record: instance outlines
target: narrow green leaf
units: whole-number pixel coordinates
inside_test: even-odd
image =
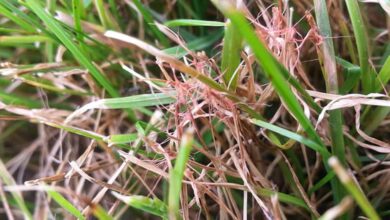
[[[310,195],[319,189],[334,178],[335,174],[332,170],[331,172],[329,172],[322,178],[311,188],[309,189],[308,194]]]
[[[98,13],[99,17],[101,23],[105,29],[109,28],[109,22],[106,13],[106,8],[105,10],[103,0],[94,0],[94,3]]]
[[[27,84],[31,85],[37,88],[40,88],[51,91],[61,94],[67,94],[81,96],[91,95],[91,93],[87,92],[80,91],[69,89],[61,89],[45,81],[37,79],[35,79],[31,77],[25,77],[27,76],[18,78],[19,79],[23,82]]]
[[[17,33],[26,33],[26,31],[21,29],[8,28],[0,27],[0,33],[14,33],[12,34]]]
[[[168,26],[168,27],[187,26],[202,26],[217,27],[221,27],[225,26],[225,24],[224,22],[212,21],[201,20],[191,19],[174,19],[176,20],[171,20],[164,23],[164,25]]]
[[[327,151],[327,149],[312,140],[295,133],[285,129],[266,122],[261,120],[255,119],[251,119],[250,121],[254,124],[272,131],[288,138],[299,142],[305,145],[321,154],[324,158],[328,158],[332,155]]]
[[[72,7],[74,23],[74,26],[77,33],[77,37],[80,42],[83,42],[83,38],[82,31],[81,19],[83,11],[83,5],[81,1],[82,0],[72,0]]]
[[[107,138],[106,137],[97,133],[87,130],[75,127],[62,124],[55,123],[46,121],[42,121],[42,123],[46,124],[46,125],[60,129],[62,129],[68,132],[69,132],[83,136],[88,138],[93,139],[97,141],[103,141]]]
[[[75,217],[82,220],[86,219],[80,211],[75,207],[74,207],[72,203],[71,203],[59,193],[55,191],[51,190],[48,190],[47,192],[50,197],[59,205],[66,210]]]
[[[337,57],[336,56],[336,60],[341,67],[343,68],[344,76],[345,79],[343,84],[341,88],[340,89],[340,93],[342,94],[346,94],[352,90],[358,83],[360,78],[361,78],[361,68],[341,58]]]
[[[200,37],[186,44],[187,48],[193,51],[196,51],[209,47],[222,37],[222,31],[216,31],[212,32],[208,35],[204,37]],[[189,52],[180,46],[176,46],[174,47],[168,48],[163,50],[165,53],[173,56],[176,58],[181,58],[189,53]]]
[[[390,108],[384,107],[378,107],[365,114],[364,113],[362,120],[366,123],[363,123],[364,128],[364,132],[370,135],[373,133],[388,115],[390,112]],[[387,58],[380,71],[377,77],[375,88],[374,92],[379,92],[384,89],[382,87],[386,86],[390,79],[390,57],[387,57]]]
[[[287,194],[279,192],[277,192],[271,189],[262,188],[258,188],[260,189],[257,189],[257,193],[262,196],[270,197],[276,195],[277,195],[278,200],[287,204],[291,204],[293,205],[302,207],[308,210],[309,210],[309,208],[303,200],[294,196]]]
[[[157,198],[152,199],[148,197],[138,195],[130,196],[125,196],[115,192],[112,192],[113,195],[120,200],[129,205],[133,207],[154,215],[156,215],[164,219],[167,219],[167,208],[164,202]]]
[[[318,28],[320,33],[324,38],[321,48],[318,52],[319,53],[320,61],[323,65],[323,75],[325,80],[326,88],[326,92],[334,94],[338,94],[339,90],[338,85],[338,77],[336,67],[336,61],[333,43],[331,36],[332,36],[332,33],[329,21],[327,5],[325,0],[314,0],[315,11]],[[329,112],[329,128],[331,139],[332,154],[336,156],[344,164],[346,164],[344,141],[343,130],[342,126],[343,124],[341,110],[334,110]],[[332,179],[332,188],[333,196],[337,204],[341,201],[345,194],[343,189],[340,183],[337,179]],[[347,216],[343,216],[343,219],[347,219]]]
[[[4,102],[6,104],[13,105],[24,106],[30,108],[41,108],[42,106],[43,105],[39,102],[34,100],[26,99],[25,97],[16,95],[17,94],[10,94],[0,90],[0,101]]]
[[[110,135],[108,138],[108,144],[122,144],[129,143],[134,141],[138,138],[138,134],[119,134],[117,135]]]
[[[179,152],[175,162],[174,168],[170,172],[169,184],[168,205],[169,219],[178,219],[179,217],[180,199],[180,195],[182,187],[182,182],[187,162],[189,159],[192,146],[194,142],[193,135],[193,131],[188,129],[183,136],[181,141],[180,146]]]
[[[5,2],[1,3],[0,1],[0,14],[7,17],[8,18],[17,24],[21,27],[23,28],[23,30],[28,32],[35,33],[36,31],[36,29],[30,24],[25,21],[21,18],[16,15],[10,11],[5,7],[1,4],[5,4]]]
[[[369,61],[370,57],[368,46],[369,42],[367,38],[367,33],[365,29],[364,22],[360,10],[358,3],[358,0],[345,0],[349,14],[351,20],[358,51],[359,57],[359,61],[362,72],[362,85],[364,93],[372,92],[374,85],[373,71],[374,71],[370,65]]]
[[[176,93],[172,92],[170,93],[143,94],[131,96],[118,98],[101,99],[90,103],[80,108],[84,110],[93,109],[116,109],[137,108],[160,105],[170,104],[176,101],[175,97]]]
[[[383,86],[387,85],[390,79],[390,56],[388,56],[379,73],[377,79],[375,87],[375,92],[378,92],[382,90],[383,88]]]
[[[235,91],[237,86],[238,80],[239,79],[238,68],[241,60],[241,56],[242,38],[238,31],[237,31],[235,26],[228,21],[226,25],[223,46],[222,54],[221,69],[224,79],[226,85],[229,90]]]

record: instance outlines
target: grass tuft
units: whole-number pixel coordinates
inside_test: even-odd
[[[387,219],[390,195],[387,175],[390,103],[387,90],[390,77],[388,1],[334,1],[316,0],[270,1],[198,0],[194,1],[112,0],[9,0],[0,2],[0,192],[1,218],[12,219],[54,218],[71,219],[201,219]]]

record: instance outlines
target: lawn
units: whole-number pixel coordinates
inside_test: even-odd
[[[390,219],[390,98],[387,91],[390,78],[390,0],[352,0],[336,1],[314,0],[45,0],[0,0],[0,219],[291,219],[372,219]]]

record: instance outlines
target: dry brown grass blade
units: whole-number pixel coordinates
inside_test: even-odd
[[[310,208],[310,211],[318,218],[320,215],[312,201],[310,201],[310,200],[298,178],[291,164],[288,159],[284,154],[283,152],[279,152],[281,153],[283,158],[291,172],[291,174],[296,185],[301,195],[301,196],[305,202]]]
[[[244,185],[248,188],[249,191],[255,199],[263,211],[263,213],[266,219],[273,219],[274,214],[270,212],[269,208],[268,208],[262,200],[262,199],[259,198],[253,187],[249,182],[248,179],[243,170],[242,165],[245,165],[245,163],[240,162],[240,161],[236,155],[238,153],[235,151],[231,151],[230,154],[234,164],[237,170],[240,175],[242,180],[244,181]]]
[[[81,176],[77,174],[79,173],[73,172],[72,171],[72,175],[67,175],[68,173],[66,172],[62,172],[62,173],[51,176],[43,177],[37,179],[29,180],[24,183],[26,185],[38,185],[43,183],[50,184],[54,182],[62,181],[68,178],[79,176]],[[119,162],[108,162],[96,165],[89,166],[91,167],[84,168],[80,169],[85,173],[89,173],[102,169],[106,168],[118,163]]]
[[[338,205],[331,208],[326,211],[320,218],[322,220],[331,220],[336,219],[351,208],[353,204],[353,199],[350,197],[345,197]]]
[[[389,97],[383,94],[373,93],[371,94],[366,95],[356,94],[352,94],[341,96],[334,96],[332,97],[336,97],[330,101],[322,110],[322,111],[318,117],[317,125],[319,123],[320,123],[325,116],[326,112],[330,110],[345,108],[362,105],[377,106],[390,107],[390,100],[382,100],[377,98],[387,98]],[[328,99],[330,99],[329,96]]]

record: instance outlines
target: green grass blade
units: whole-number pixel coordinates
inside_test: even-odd
[[[51,32],[57,36],[58,38],[73,55],[82,65],[88,69],[96,81],[108,92],[110,96],[114,97],[118,97],[119,93],[115,89],[109,81],[94,65],[87,57],[77,46],[73,41],[68,33],[64,29],[52,16],[47,13],[37,0],[26,0],[27,4],[31,9],[47,26]]]
[[[226,25],[223,45],[222,56],[221,66],[221,70],[223,74],[224,81],[228,89],[234,91],[236,90],[237,85],[239,77],[238,73],[238,69],[241,59],[242,38],[238,31],[237,31],[235,26],[228,21]]]
[[[10,11],[0,3],[0,14],[7,17],[8,18],[20,26],[23,30],[28,32],[35,33],[36,31],[36,29],[28,23],[21,18],[16,15]]]
[[[360,207],[370,220],[379,220],[381,219],[378,214],[372,206],[363,192],[362,192],[360,187],[357,182],[354,181],[353,178],[350,173],[347,172],[343,166],[338,160],[337,158],[333,157],[331,157],[328,161],[330,166],[331,166],[340,180],[341,182],[347,190],[355,200]]]
[[[390,108],[382,107],[378,107],[376,108],[365,115],[363,115],[363,120],[362,118],[364,128],[364,132],[368,134],[369,135],[373,133],[388,115],[390,112]],[[387,57],[387,58],[380,71],[377,77],[375,88],[375,92],[379,92],[384,88],[382,87],[386,86],[390,79],[390,57]]]
[[[181,141],[180,146],[179,152],[175,162],[174,168],[170,172],[169,184],[168,205],[169,219],[179,219],[180,195],[182,187],[182,182],[187,162],[189,158],[193,143],[194,143],[192,131],[187,130],[183,136]]]
[[[114,192],[111,193],[116,197],[116,198],[133,207],[154,215],[156,215],[164,219],[167,219],[167,208],[164,202],[157,198],[152,199],[148,197],[136,195],[132,196],[124,196],[118,193]]]
[[[262,196],[270,197],[276,195],[277,195],[278,200],[287,204],[291,204],[293,205],[302,207],[310,211],[309,207],[306,204],[303,200],[294,196],[287,194],[274,191],[270,189],[260,188],[261,189],[257,189],[257,193]]]
[[[30,108],[41,108],[42,106],[43,105],[39,102],[34,100],[28,100],[21,96],[19,96],[15,94],[10,94],[0,90],[0,101],[5,102],[3,103],[11,105],[24,106]]]
[[[365,115],[364,116],[362,120],[364,122],[362,126],[364,131],[367,135],[371,135],[380,125],[390,112],[390,108],[388,107],[379,107],[375,108]]]
[[[191,50],[194,51],[200,50],[209,47],[222,37],[222,31],[215,31],[210,33],[211,34],[204,37],[202,37],[198,38],[186,44],[186,47]],[[164,53],[174,56],[174,57],[179,59],[188,54],[188,53],[189,52],[180,46],[176,46],[174,47],[168,48],[163,50]]]
[[[360,78],[361,78],[361,68],[341,58],[337,57],[336,56],[336,60],[339,65],[343,68],[344,77],[345,79],[343,84],[340,88],[340,93],[342,94],[346,94],[352,90],[358,83]]]
[[[114,144],[124,144],[129,143],[135,141],[139,137],[138,134],[119,134],[117,135],[110,135],[108,138],[107,142],[109,145]]]
[[[390,56],[388,56],[379,73],[377,79],[375,87],[375,92],[378,92],[382,90],[384,85],[387,85],[390,79]]]
[[[308,194],[309,195],[310,195],[319,189],[334,178],[335,174],[333,171],[331,172],[329,172],[322,178],[311,188],[309,189]]]
[[[91,95],[91,93],[87,92],[80,91],[69,89],[61,89],[52,85],[45,81],[41,80],[38,79],[38,80],[31,77],[21,77],[17,79],[19,79],[23,82],[27,84],[31,85],[37,88],[41,88],[46,90],[55,92],[61,94],[67,94],[80,96],[84,96]]]
[[[81,1],[82,0],[72,0],[72,8],[74,23],[74,27],[76,31],[77,35],[77,39],[81,42],[79,43],[83,43],[83,36],[81,33],[83,32],[81,23],[81,19],[83,11],[83,5]]]
[[[101,99],[97,101],[89,103],[81,108],[80,111],[83,111],[91,109],[120,109],[137,108],[160,105],[170,104],[176,101],[175,97],[176,93],[172,91],[171,93],[167,93],[145,94],[137,95],[125,97],[117,98]]]
[[[98,141],[103,141],[107,138],[106,137],[97,133],[87,130],[75,127],[62,124],[55,123],[47,121],[41,121],[41,123],[42,123],[49,126],[64,130],[68,132],[82,136],[88,138]]]
[[[191,19],[174,19],[176,20],[171,20],[164,23],[164,25],[168,26],[169,27],[188,26],[200,26],[217,27],[221,27],[225,26],[225,24],[224,22],[212,21],[201,20]]]
[[[325,0],[314,0],[315,11],[318,28],[320,33],[324,38],[320,51],[318,51],[321,63],[323,64],[323,73],[325,80],[326,88],[326,92],[334,94],[338,94],[339,90],[338,85],[338,77],[336,67],[336,61],[333,43],[331,36],[332,36],[332,33],[329,21],[327,6]],[[346,164],[343,130],[342,126],[343,124],[341,110],[334,110],[329,112],[329,128],[331,140],[332,154],[336,156],[343,164]],[[345,194],[340,182],[336,179],[332,179],[332,190],[335,201],[337,204],[341,201]],[[347,216],[343,216],[343,219],[349,218]]]
[[[110,27],[108,19],[106,13],[106,9],[104,8],[104,4],[102,0],[94,0],[94,3],[98,13],[100,21],[104,28],[106,29]]]
[[[0,33],[14,33],[12,34],[19,33],[27,33],[25,30],[13,28],[8,28],[0,27]],[[1,4],[0,6],[1,8]]]
[[[64,209],[66,210],[75,217],[82,220],[86,219],[79,210],[75,207],[74,207],[72,203],[71,203],[59,193],[55,191],[51,190],[48,190],[47,192],[50,197],[59,205]]]
[[[364,122],[363,125],[364,132],[368,134],[369,135],[373,133],[383,121],[387,116],[390,112],[390,108],[384,107],[378,107],[365,114],[363,117],[362,121]],[[377,77],[377,79],[374,92],[380,92],[383,88],[383,86],[387,85],[390,79],[390,57],[388,57],[382,67]]]
[[[285,129],[266,122],[261,120],[255,119],[251,119],[250,121],[254,124],[267,129],[274,132],[293,140],[294,140],[303,144],[307,146],[313,150],[319,153],[325,158],[328,158],[332,155],[327,151],[328,150],[314,141],[305,137]]]
[[[369,61],[370,57],[368,46],[369,42],[367,38],[367,34],[365,28],[364,23],[357,0],[345,0],[349,14],[351,20],[358,51],[359,59],[360,66],[362,71],[362,85],[364,93],[368,93],[373,91],[374,84],[373,71],[374,71],[370,65]]]

